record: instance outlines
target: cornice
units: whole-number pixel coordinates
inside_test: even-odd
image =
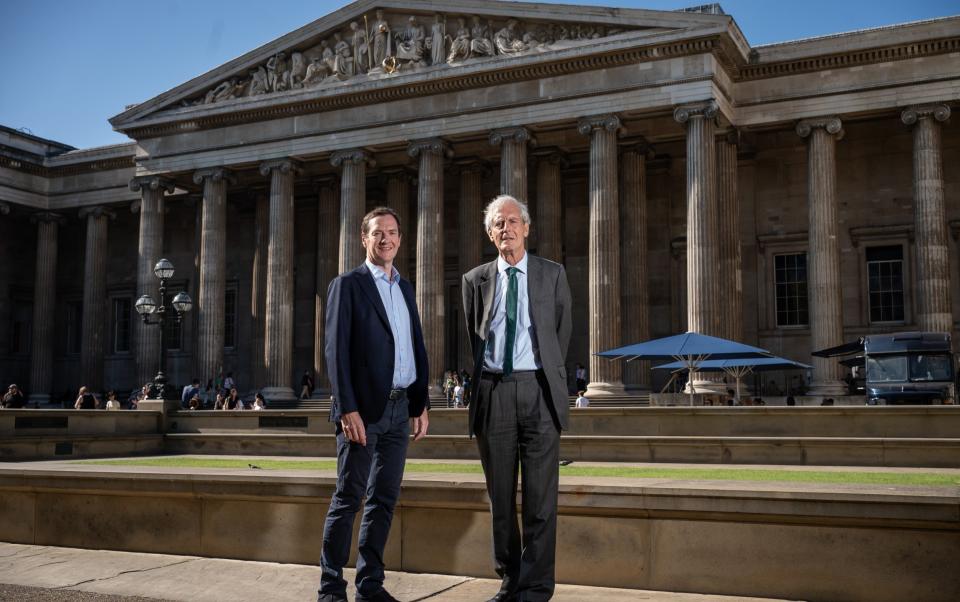
[[[97,160],[87,163],[80,163],[62,166],[51,167],[46,165],[0,155],[0,166],[29,174],[48,178],[67,177],[86,173],[124,169],[132,169],[136,167],[134,155],[109,159]]]

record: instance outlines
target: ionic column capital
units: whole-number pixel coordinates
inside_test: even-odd
[[[79,210],[79,217],[84,218],[91,216],[95,218],[106,217],[112,220],[115,220],[117,214],[112,210],[103,206],[92,206],[90,207],[84,207]]]
[[[296,160],[288,158],[282,158],[261,162],[259,166],[259,171],[262,176],[270,175],[273,170],[278,170],[283,174],[293,173],[296,174],[302,172],[302,166],[300,162]]]
[[[439,138],[424,139],[411,141],[408,147],[408,152],[409,156],[416,158],[422,153],[436,153],[447,158],[452,158],[453,152],[449,145],[443,140]]]
[[[228,169],[223,167],[213,167],[200,169],[194,172],[193,178],[194,184],[201,184],[208,178],[215,182],[223,180],[231,184],[236,184],[237,179],[234,173]]]
[[[0,215],[8,215],[10,211],[10,207],[8,203],[2,202],[0,202]]]
[[[340,167],[346,164],[357,164],[364,163],[371,168],[375,166],[376,162],[370,153],[362,149],[348,149],[334,152],[330,158],[330,163],[335,167]]]
[[[52,212],[38,212],[30,215],[30,222],[35,224],[42,223],[54,223],[60,225],[64,224],[66,220],[65,217],[60,214]]]
[[[708,119],[715,119],[719,113],[717,103],[711,99],[711,100],[677,106],[674,110],[674,118],[678,123],[683,124],[688,123],[690,119],[700,117]]]
[[[163,190],[169,194],[174,192],[175,188],[175,182],[171,179],[163,176],[155,175],[147,176],[136,176],[129,181],[129,189],[134,192],[138,192],[146,190]]]
[[[799,121],[796,127],[796,132],[801,138],[808,138],[814,129],[822,129],[828,133],[835,136],[838,141],[842,139],[844,135],[844,131],[842,127],[842,120],[838,117],[823,117],[825,118],[806,119]]]
[[[569,161],[566,155],[557,147],[547,147],[538,150],[532,155],[537,162],[543,162],[559,166],[566,169],[569,165]]]
[[[655,158],[655,149],[643,135],[622,141],[620,148],[622,152],[635,152],[646,159],[651,160]]]
[[[492,167],[485,161],[476,157],[469,157],[455,160],[452,165],[454,173],[479,173],[484,176],[489,176],[492,172]]]
[[[609,132],[622,133],[623,128],[620,118],[615,114],[602,115],[583,117],[578,120],[577,128],[579,133],[583,135],[591,135],[594,131],[602,129]]]
[[[536,139],[527,128],[520,126],[514,126],[516,127],[499,128],[490,132],[489,139],[490,146],[500,146],[504,140],[512,140],[519,143],[528,143],[532,146],[536,146]]]
[[[730,128],[717,136],[717,141],[721,141],[731,145],[739,146],[741,140],[741,133],[739,129],[735,128]]]
[[[937,104],[935,105],[913,106],[904,109],[901,115],[902,122],[908,126],[913,125],[918,122],[918,120],[932,117],[935,121],[943,122],[947,121],[951,115],[951,111],[948,105],[944,104]]]

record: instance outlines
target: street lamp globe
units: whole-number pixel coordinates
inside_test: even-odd
[[[192,308],[192,299],[186,292],[180,292],[173,298],[172,304],[178,313],[182,313],[189,312]]]
[[[153,313],[156,309],[156,303],[150,296],[145,294],[138,299],[135,304],[135,309],[139,314],[144,315]]]
[[[172,278],[174,274],[174,265],[168,260],[162,257],[156,264],[154,268],[154,272],[157,278],[163,280]]]

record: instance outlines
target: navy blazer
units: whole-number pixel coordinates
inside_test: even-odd
[[[355,269],[340,275],[332,281],[328,289],[325,323],[325,351],[328,373],[332,387],[331,421],[339,424],[342,414],[358,411],[365,424],[376,423],[382,416],[393,384],[394,362],[394,341],[385,308],[372,275],[365,263]],[[400,278],[399,285],[410,315],[416,373],[416,381],[408,387],[409,415],[417,418],[428,406],[428,365],[420,318],[415,301],[413,287],[407,280]]]

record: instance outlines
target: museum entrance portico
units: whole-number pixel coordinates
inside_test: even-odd
[[[111,249],[140,267],[136,292],[151,278],[148,267],[162,255],[188,268],[184,281],[197,305],[180,332],[170,366],[176,382],[233,372],[245,391],[266,388],[274,399],[290,398],[303,370],[316,371],[318,388],[326,387],[322,345],[325,292],[331,278],[363,261],[358,225],[366,210],[385,203],[399,211],[405,237],[396,267],[415,284],[435,387],[446,370],[469,367],[459,303],[460,274],[495,255],[481,226],[483,206],[499,192],[528,201],[533,218],[530,249],[566,266],[574,298],[574,332],[566,368],[572,388],[575,364],[588,366],[590,396],[617,395],[660,387],[645,364],[615,364],[595,357],[595,351],[689,329],[744,341],[804,361],[812,348],[838,343],[851,334],[915,326],[951,331],[958,297],[955,233],[960,214],[947,200],[957,177],[939,167],[959,146],[947,119],[959,85],[955,57],[960,31],[956,18],[894,27],[885,33],[845,33],[843,51],[830,37],[751,49],[733,19],[712,6],[695,13],[477,1],[434,3],[430,14],[402,2],[356,2],[112,118],[113,127],[136,140],[127,150],[130,164],[110,172],[110,193],[78,195],[46,209],[84,208],[85,239],[68,234],[60,255],[84,242],[84,287],[106,268],[101,242],[125,227],[127,246]],[[76,349],[78,363],[132,385],[156,364],[157,334],[133,328],[131,356],[122,367],[92,340]],[[866,271],[889,268],[900,257],[900,303],[874,308],[872,283]],[[817,362],[809,384],[816,394],[836,395],[842,384],[834,365]],[[50,225],[37,240],[36,283],[49,275]],[[83,313],[83,333],[116,334],[102,312]],[[48,345],[35,352],[63,367],[77,361]],[[77,291],[68,289],[59,300],[34,305],[47,314]],[[83,295],[84,306],[103,307],[104,300]],[[704,377],[701,386],[725,387]],[[108,281],[122,280],[115,265]],[[138,212],[117,211],[132,202]],[[39,389],[50,376],[37,373]]]

